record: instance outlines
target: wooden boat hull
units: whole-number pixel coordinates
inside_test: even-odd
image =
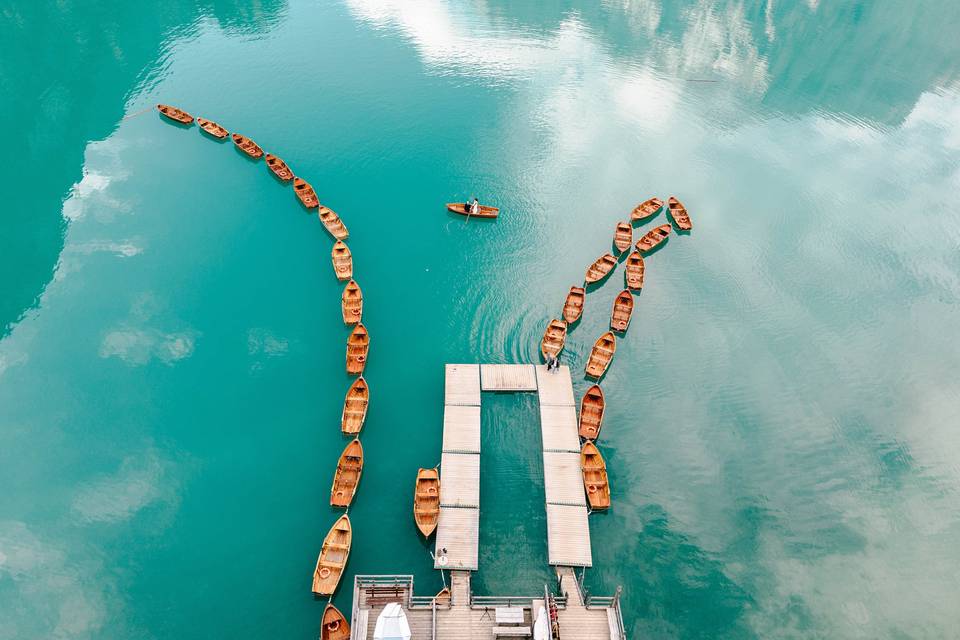
[[[599,385],[593,384],[584,395],[581,400],[579,420],[579,433],[580,437],[590,440],[595,440],[599,435],[602,425],[605,408],[605,400],[603,392]]]
[[[218,139],[224,139],[230,134],[226,129],[217,123],[200,117],[196,119],[198,125],[202,131]]]
[[[585,297],[585,289],[582,287],[572,286],[565,300],[562,316],[568,325],[578,321],[582,314]]]
[[[581,452],[581,464],[585,490],[588,502],[592,510],[605,510],[611,506],[611,501],[608,477],[604,461],[599,451],[592,441],[586,441],[583,446]]]
[[[311,185],[304,180],[298,177],[294,177],[293,188],[298,199],[305,208],[310,209],[319,206],[319,201],[315,191]]]
[[[363,450],[359,439],[355,439],[346,446],[339,458],[331,489],[330,505],[334,507],[348,508],[352,502],[360,480],[364,461]]]
[[[337,240],[334,245],[331,251],[331,257],[333,266],[337,279],[345,282],[351,280],[353,275],[352,255],[347,245],[342,240]]]
[[[637,241],[635,245],[637,251],[642,253],[651,251],[665,241],[668,237],[672,228],[670,224],[664,224],[654,228],[648,232]]]
[[[567,332],[567,325],[566,321],[553,319],[549,323],[541,342],[541,352],[546,360],[551,357],[557,357],[563,349]]]
[[[499,214],[499,209],[500,208],[480,205],[478,213],[470,213],[468,208],[465,203],[447,203],[446,208],[452,212],[467,216],[481,218],[497,218]]]
[[[443,606],[449,606],[452,601],[452,595],[451,591],[448,587],[444,587],[435,595],[434,599],[438,605]]]
[[[261,147],[249,138],[236,133],[232,134],[232,139],[236,147],[253,159],[258,159],[262,157],[264,153]]]
[[[292,171],[284,161],[278,157],[272,154],[266,154],[265,159],[266,165],[277,178],[285,182],[291,181],[294,177]]]
[[[325,538],[318,559],[313,578],[312,592],[318,595],[325,596],[332,595],[336,589],[344,571],[349,555],[352,538],[352,529],[348,515],[342,515],[332,526]]]
[[[346,370],[349,375],[361,375],[364,371],[367,360],[369,349],[369,335],[366,329],[362,323],[358,323],[354,328],[347,340],[346,363]]]
[[[175,122],[186,125],[192,124],[194,120],[193,116],[186,112],[173,106],[158,103],[157,108],[160,113],[167,118]]]
[[[349,232],[339,216],[332,210],[322,205],[318,205],[318,212],[319,218],[327,231],[337,240],[346,240],[349,236]]]
[[[628,250],[632,242],[632,234],[633,228],[628,222],[621,222],[616,225],[613,243],[615,248],[619,251],[620,254]]]
[[[634,251],[626,260],[625,269],[625,284],[628,289],[635,291],[642,289],[644,280],[645,270],[645,264],[642,256],[638,251]]]
[[[676,198],[672,196],[668,200],[668,207],[672,218],[678,229],[686,231],[692,229],[692,222],[685,206]]]
[[[621,332],[625,332],[629,326],[630,321],[634,307],[634,301],[633,296],[629,290],[625,289],[618,294],[614,301],[611,315],[610,328],[615,331]]]
[[[350,386],[345,397],[341,421],[341,429],[344,434],[353,435],[359,434],[363,426],[368,409],[369,403],[370,391],[364,377],[360,376]]]
[[[436,468],[431,469],[419,468],[415,486],[414,509],[414,518],[418,529],[427,538],[435,531],[439,517],[439,501],[440,479],[439,474]]]
[[[321,627],[320,640],[350,640],[351,631],[349,623],[343,614],[334,606],[328,603],[324,610]]]
[[[631,213],[631,220],[634,221],[642,220],[655,214],[663,208],[664,203],[661,198],[653,197],[641,203],[634,208]]]
[[[345,286],[341,297],[343,322],[346,324],[356,324],[362,319],[363,301],[362,291],[357,283],[351,279]]]
[[[607,332],[600,337],[596,342],[591,352],[586,368],[586,375],[598,379],[604,375],[607,370],[616,350],[616,338],[612,332]]]
[[[617,262],[616,258],[610,253],[606,253],[595,261],[587,270],[584,281],[588,284],[596,283],[604,279],[613,271],[616,266]]]

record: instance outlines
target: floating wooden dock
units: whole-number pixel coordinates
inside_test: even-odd
[[[564,639],[591,640],[626,640],[619,604],[619,588],[615,596],[583,599],[573,568],[592,566],[588,516],[580,466],[580,444],[570,368],[563,366],[551,373],[542,365],[448,364],[445,370],[444,408],[441,465],[440,515],[436,535],[435,568],[450,570],[452,596],[450,605],[434,603],[432,596],[414,596],[412,576],[355,576],[351,640],[372,640],[377,615],[388,602],[399,602],[403,606],[414,638],[437,640],[487,640],[498,636],[527,637],[522,630],[531,628],[544,596],[477,596],[470,591],[470,572],[479,569],[481,414],[481,392],[534,392],[538,393],[543,461],[548,563],[556,568],[560,595],[556,597],[561,635]]]

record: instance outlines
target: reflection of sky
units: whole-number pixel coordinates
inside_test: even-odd
[[[656,368],[656,386],[683,380],[697,395],[666,407],[646,406],[644,425],[669,425],[637,439],[609,443],[616,459],[639,465],[622,506],[597,527],[639,529],[632,509],[656,501],[695,544],[723,559],[723,573],[748,590],[756,605],[745,615],[753,632],[764,638],[821,632],[864,638],[883,630],[933,638],[955,625],[960,523],[960,444],[953,427],[960,421],[960,391],[957,386],[960,280],[960,225],[952,199],[960,184],[960,94],[933,88],[917,96],[901,124],[887,128],[842,114],[813,110],[797,119],[780,118],[757,105],[772,78],[767,59],[758,49],[742,3],[725,12],[707,1],[693,3],[683,14],[684,29],[675,43],[659,36],[649,59],[619,60],[573,11],[549,33],[532,34],[497,17],[460,13],[447,3],[346,0],[356,17],[381,29],[394,29],[412,42],[429,71],[495,83],[509,82],[520,94],[502,125],[504,138],[521,139],[531,121],[543,132],[546,148],[536,156],[512,159],[548,202],[558,194],[588,208],[591,197],[572,193],[571,166],[585,165],[606,184],[627,182],[646,169],[656,186],[670,180],[701,196],[693,239],[705,233],[715,248],[710,256],[684,257],[699,282],[658,271],[652,258],[651,283],[640,304],[657,309],[641,357]],[[611,150],[625,132],[662,153],[657,164],[629,167]],[[631,29],[653,35],[661,18],[660,2],[623,2]],[[650,378],[639,365],[621,353],[608,382],[616,389]],[[609,562],[631,557],[638,542],[602,533],[608,549],[594,552]],[[745,506],[752,494],[764,518],[746,547],[740,548]],[[492,338],[510,341],[516,318],[481,328],[477,349]],[[772,0],[762,14],[762,32],[771,42],[778,37]],[[557,238],[556,255],[577,255],[582,238]],[[705,89],[685,82],[702,74],[721,81]],[[536,316],[539,302],[528,302],[520,317]],[[614,406],[621,419],[637,420],[626,408]],[[532,284],[528,300],[543,298]],[[589,338],[572,334],[573,347]],[[495,316],[493,305],[477,317]]]

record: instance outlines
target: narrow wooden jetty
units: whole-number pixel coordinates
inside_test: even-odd
[[[531,637],[533,623],[546,593],[526,596],[475,595],[470,588],[471,572],[479,569],[481,392],[537,392],[539,403],[549,564],[556,568],[558,585],[546,587],[557,606],[561,637],[582,640],[627,640],[619,603],[619,588],[614,596],[584,598],[574,570],[592,565],[590,534],[580,464],[578,425],[570,370],[566,365],[551,373],[541,364],[447,364],[445,371],[444,408],[441,465],[440,513],[434,553],[434,568],[450,570],[451,602],[438,604],[432,595],[415,595],[412,575],[356,575],[354,582],[351,640],[372,640],[378,615],[389,602],[401,603],[414,637],[435,640],[487,640],[499,637]]]

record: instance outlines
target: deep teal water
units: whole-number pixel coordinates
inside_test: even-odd
[[[0,124],[10,152],[0,182],[0,638],[104,638],[313,637],[322,607],[308,592],[317,549],[335,514],[326,506],[333,465],[341,449],[344,331],[325,232],[266,171],[233,150],[143,111],[160,100],[217,120],[283,157],[347,222],[373,344],[368,372],[374,400],[362,437],[368,462],[351,516],[356,532],[348,573],[413,572],[420,593],[433,593],[441,582],[409,516],[412,474],[439,459],[443,362],[533,360],[545,324],[632,206],[647,196],[677,194],[690,208],[696,228],[649,259],[645,289],[604,386],[609,405],[601,443],[612,477],[614,509],[591,517],[595,564],[585,585],[599,595],[624,585],[624,613],[631,638],[945,638],[960,629],[960,398],[955,374],[960,364],[960,225],[955,198],[960,182],[960,6],[953,2],[701,2],[468,3],[350,0],[334,3],[167,2],[160,9],[113,2],[0,3]],[[506,499],[484,501],[478,593],[537,593],[548,579],[533,398],[507,395],[484,405],[485,458],[483,496],[498,482]],[[580,371],[623,279],[621,271],[589,296],[584,319],[568,339],[566,361]],[[441,203],[475,193],[504,209],[495,224],[449,216]],[[349,587],[335,601],[349,610]]]

